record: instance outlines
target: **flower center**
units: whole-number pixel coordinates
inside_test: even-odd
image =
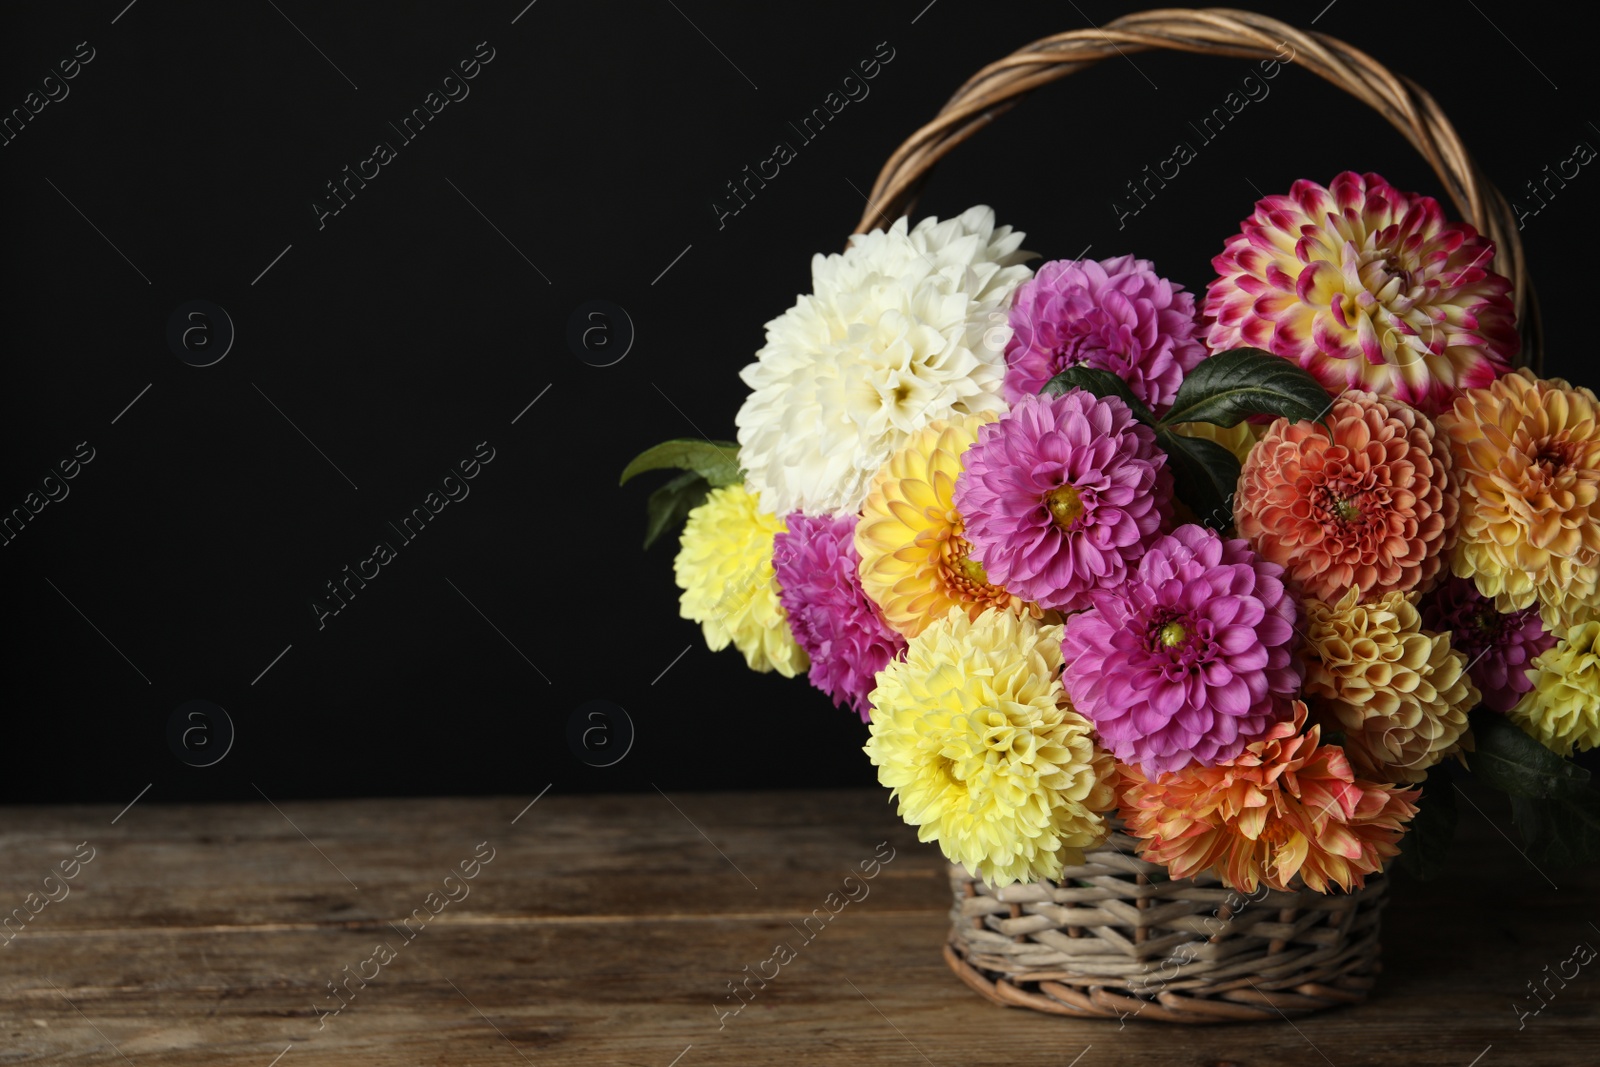
[[[954,563],[954,569],[964,577],[971,581],[985,585],[989,584],[987,574],[981,562],[968,556],[964,556]]]
[[[963,602],[978,601],[1003,606],[1014,604],[1014,599],[1001,587],[994,584],[981,561],[972,557],[972,545],[957,532],[942,541],[938,549],[938,566],[944,584],[955,599]]]
[[[1342,527],[1363,523],[1367,516],[1363,503],[1364,491],[1356,486],[1334,482],[1320,488],[1315,495],[1316,507],[1325,522]]]
[[[1491,641],[1498,638],[1506,618],[1495,609],[1493,602],[1482,604],[1471,618],[1472,627],[1476,634]]]
[[[1174,620],[1163,625],[1158,632],[1158,638],[1163,647],[1172,648],[1180,645],[1188,640],[1190,635],[1188,630],[1181,622]]]
[[[1062,326],[1058,326],[1059,338],[1053,353],[1056,367],[1063,368],[1091,365],[1091,357],[1097,353],[1118,355],[1119,324],[1102,309],[1096,308]]]
[[[1541,448],[1536,457],[1536,463],[1549,475],[1555,475],[1568,465],[1571,459],[1569,448],[1560,443],[1552,442]]]
[[[1057,525],[1064,529],[1069,529],[1085,513],[1085,506],[1076,487],[1069,484],[1065,484],[1045,494],[1045,503]]]
[[[1401,281],[1402,291],[1409,291],[1414,283],[1414,277],[1412,272],[1400,264],[1392,252],[1385,257],[1384,264],[1385,271],[1392,277],[1398,277]]]
[[[1359,264],[1357,271],[1364,288],[1385,305],[1404,300],[1417,283],[1416,274],[1395,249],[1379,249],[1367,254],[1366,262]]]

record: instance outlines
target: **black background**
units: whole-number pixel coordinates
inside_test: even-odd
[[[106,2],[8,7],[0,40],[0,107],[8,112],[83,40],[96,56],[0,155],[6,205],[3,511],[19,506],[55,461],[86,440],[96,457],[0,554],[9,617],[0,800],[125,802],[149,784],[155,800],[322,796],[606,790],[804,787],[872,783],[861,723],[798,680],[751,674],[734,652],[708,653],[694,624],[678,619],[669,543],[641,553],[645,485],[615,486],[629,456],[668,436],[733,437],[742,368],[762,342],[762,327],[809,287],[809,256],[842,247],[881,163],[976,68],[1035,38],[1152,5],[951,0],[758,5],[685,0],[318,4]],[[989,203],[1046,258],[1136,252],[1196,291],[1211,278],[1208,261],[1262,193],[1356,168],[1442,197],[1431,171],[1379,117],[1302,71],[1286,70],[1120,232],[1111,202],[1253,69],[1242,61],[1140,53],[1052,85],[957,151],[926,188],[918,216]],[[1258,3],[1263,12],[1344,38],[1431,89],[1496,182],[1510,192],[1600,136],[1594,127],[1595,64],[1554,3]],[[1596,175],[1589,167],[1526,223],[1524,238],[1542,295],[1551,371],[1591,381]],[[309,603],[483,440],[496,458],[399,558],[320,630]],[[721,230],[711,203],[745,165],[757,162],[883,41],[895,54],[869,87]],[[165,741],[172,709],[197,697],[224,706],[238,730],[228,758],[203,770],[180,763]],[[222,305],[238,328],[232,352],[214,367],[188,367],[166,347],[168,315],[195,297]],[[566,743],[568,716],[593,698],[621,704],[638,728],[633,751],[608,769],[585,766]],[[638,332],[627,358],[603,369],[580,362],[564,340],[573,309],[596,297],[625,307]],[[388,130],[483,40],[495,57],[410,145]],[[382,139],[399,155],[320,231],[310,204]]]

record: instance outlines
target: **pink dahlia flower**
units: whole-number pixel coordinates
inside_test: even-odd
[[[1537,604],[1508,614],[1497,612],[1494,598],[1480,595],[1473,580],[1451,577],[1424,598],[1419,606],[1423,628],[1436,633],[1449,633],[1451,647],[1462,652],[1467,658],[1469,675],[1482,694],[1483,705],[1497,712],[1507,713],[1534,684],[1526,673],[1534,658],[1556,644],[1558,635],[1544,631]]]
[[[1114,756],[1124,764],[1138,764],[1147,778],[1197,763],[1205,767],[1235,758],[1275,724],[1291,717],[1303,670],[1293,654],[1298,608],[1281,580],[1282,568],[1259,558],[1243,540],[1225,540],[1204,526],[1184,525],[1153,543],[1122,586],[1092,594],[1093,607],[1066,620],[1064,682],[1075,708],[1091,721]]]
[[[1348,387],[1393,396],[1434,415],[1447,408],[1459,390],[1485,386],[1507,371],[1519,348],[1508,279],[1489,270],[1495,248],[1469,224],[1445,222],[1440,204],[1430,197],[1399,192],[1377,175],[1344,172],[1328,188],[1298,180],[1288,194],[1265,197],[1212,264],[1220,276],[1208,286],[1204,309],[1208,345],[1216,351],[1251,345],[1297,362],[1336,395]]]
[[[853,542],[857,517],[812,517],[796,512],[787,517],[788,530],[774,536],[773,564],[781,602],[796,642],[810,657],[809,681],[832,698],[836,707],[845,702],[866,722],[870,720],[869,696],[875,685],[875,675],[906,648],[906,640],[885,624],[862,588],[858,574],[860,559]]]
[[[1063,396],[1024,395],[1005,417],[979,428],[977,442],[963,455],[964,471],[956,483],[953,501],[965,523],[965,534],[991,582],[1043,607],[1073,611],[1088,607],[1090,591],[1117,585],[1171,515],[1172,478],[1151,429],[1137,421],[1124,401],[1075,390]]]
[[[1036,394],[1047,381],[1068,367],[1086,365],[1114,373],[1127,382],[1133,394],[1159,414],[1169,407],[1185,374],[1208,354],[1199,339],[1194,297],[1180,285],[1155,275],[1152,263],[1129,255],[1098,261],[1057,260],[1042,265],[1035,277],[1018,288],[1008,321],[1014,333],[1005,350],[1007,369],[1003,384],[1006,402],[1014,404],[1024,395]]]

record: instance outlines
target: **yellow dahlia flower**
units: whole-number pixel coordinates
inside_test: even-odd
[[[1342,746],[1358,776],[1396,784],[1423,781],[1427,769],[1462,747],[1470,710],[1481,698],[1469,675],[1464,654],[1451,648],[1450,635],[1422,631],[1416,593],[1391,592],[1368,603],[1357,603],[1358,590],[1351,588],[1335,606],[1311,598],[1306,601],[1307,625],[1302,655],[1306,663],[1305,693],[1315,722],[1346,735]]]
[[[1482,595],[1495,598],[1497,609],[1506,614],[1538,602],[1545,627],[1555,630],[1594,618],[1600,610],[1600,402],[1588,388],[1573,388],[1561,379],[1539,380],[1525,369],[1501,378],[1486,388],[1468,390],[1436,423],[1449,441],[1460,486],[1461,516],[1459,537],[1451,568],[1458,577],[1472,578]]]
[[[908,440],[873,477],[854,542],[861,559],[859,571],[865,593],[880,607],[888,624],[909,638],[916,635],[955,606],[962,606],[973,619],[989,605],[1042,618],[1042,610],[990,583],[980,562],[970,556],[971,546],[963,535],[964,523],[953,502],[954,486],[962,470],[961,455],[975,442],[978,428],[995,417],[991,415],[969,415],[947,420],[935,420]]]
[[[708,646],[717,652],[731,643],[744,655],[750,668],[763,672],[775,670],[786,678],[808,669],[808,658],[792,637],[773,574],[773,536],[788,529],[782,518],[757,511],[757,498],[738,485],[712,489],[704,503],[689,512],[674,567],[676,581],[681,589],[680,616],[700,623]]]
[[[1530,673],[1535,685],[1509,713],[1512,719],[1549,749],[1563,756],[1600,746],[1600,622],[1591,621],[1569,629],[1555,646],[1535,658]]]
[[[1100,844],[1110,832],[1102,813],[1115,806],[1114,760],[1093,742],[1091,724],[1069,706],[1060,678],[1062,628],[989,607],[972,619],[961,607],[955,607],[911,640],[903,660],[893,661],[878,675],[867,753],[907,823],[918,827],[921,841],[937,840],[946,856],[994,886],[1059,877],[1064,866],[1083,863],[1082,850]]]
[[[1172,429],[1180,435],[1210,440],[1228,449],[1242,464],[1248,457],[1251,450],[1269,427],[1263,424],[1254,424],[1244,419],[1232,427],[1224,427],[1210,422],[1187,422],[1174,425]]]

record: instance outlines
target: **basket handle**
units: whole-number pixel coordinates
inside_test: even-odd
[[[932,122],[918,129],[893,153],[876,180],[856,233],[862,233],[909,212],[923,181],[941,158],[1035,89],[1107,59],[1152,50],[1169,50],[1248,59],[1283,59],[1283,44],[1294,50],[1290,60],[1345,91],[1380,113],[1429,163],[1463,217],[1495,244],[1494,268],[1512,282],[1516,315],[1525,341],[1519,360],[1538,368],[1542,363],[1543,339],[1537,299],[1527,273],[1515,216],[1507,200],[1470,156],[1453,126],[1430,95],[1409,79],[1395,75],[1366,54],[1328,35],[1302,30],[1265,16],[1238,9],[1154,9],[1121,16],[1102,27],[1070,31],[1041,39],[982,69],[958,89]]]

